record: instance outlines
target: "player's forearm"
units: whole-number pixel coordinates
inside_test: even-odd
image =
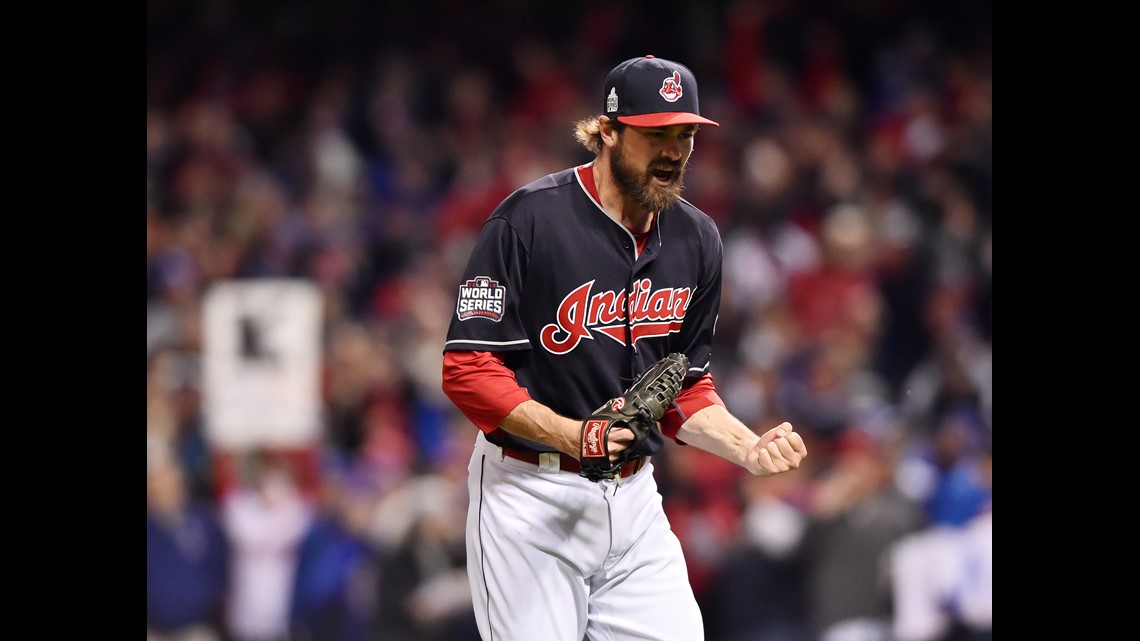
[[[561,416],[546,406],[534,400],[526,400],[515,407],[503,420],[500,427],[511,434],[546,444],[572,456],[579,458],[579,445],[581,426],[581,421]]]
[[[761,438],[734,416],[723,406],[715,404],[704,408],[691,416],[679,427],[678,438],[688,444],[718,456],[748,469],[749,454]]]

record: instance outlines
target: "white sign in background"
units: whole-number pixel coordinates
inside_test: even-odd
[[[258,279],[219,282],[205,294],[203,306],[203,402],[206,437],[212,446],[237,450],[264,447],[302,447],[317,443],[320,437],[321,417],[320,385],[322,304],[319,290],[309,281],[286,279]]]

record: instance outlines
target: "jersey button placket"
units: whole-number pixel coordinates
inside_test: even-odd
[[[633,313],[633,302],[636,291],[634,284],[636,272],[631,270],[630,277],[627,284],[626,307],[626,329],[627,345],[631,348],[630,369],[632,373],[634,364],[637,347],[633,337],[633,323],[632,319]]]

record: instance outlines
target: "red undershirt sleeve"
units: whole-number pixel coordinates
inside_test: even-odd
[[[528,391],[517,383],[513,373],[505,366],[499,353],[479,351],[447,351],[444,355],[442,383],[443,391],[462,413],[482,431],[489,434],[497,429],[503,420],[517,405],[531,398]]]
[[[716,390],[711,374],[706,373],[691,386],[682,390],[674,400],[675,406],[670,407],[659,422],[662,430],[662,434],[682,445],[686,444],[677,438],[678,430],[688,417],[713,404],[725,405]]]
[[[463,414],[485,433],[491,433],[497,429],[505,417],[519,404],[531,398],[528,391],[517,383],[513,373],[504,365],[500,354],[480,351],[448,351],[444,355],[442,386],[444,392]],[[711,374],[706,374],[695,383],[680,393],[660,421],[663,435],[683,444],[676,436],[681,425],[688,417],[712,404],[725,405],[716,391]]]

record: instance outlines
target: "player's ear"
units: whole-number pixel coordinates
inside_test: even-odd
[[[615,121],[606,116],[599,116],[598,120],[599,126],[599,131],[603,144],[610,146],[616,144],[619,129],[616,125]]]

